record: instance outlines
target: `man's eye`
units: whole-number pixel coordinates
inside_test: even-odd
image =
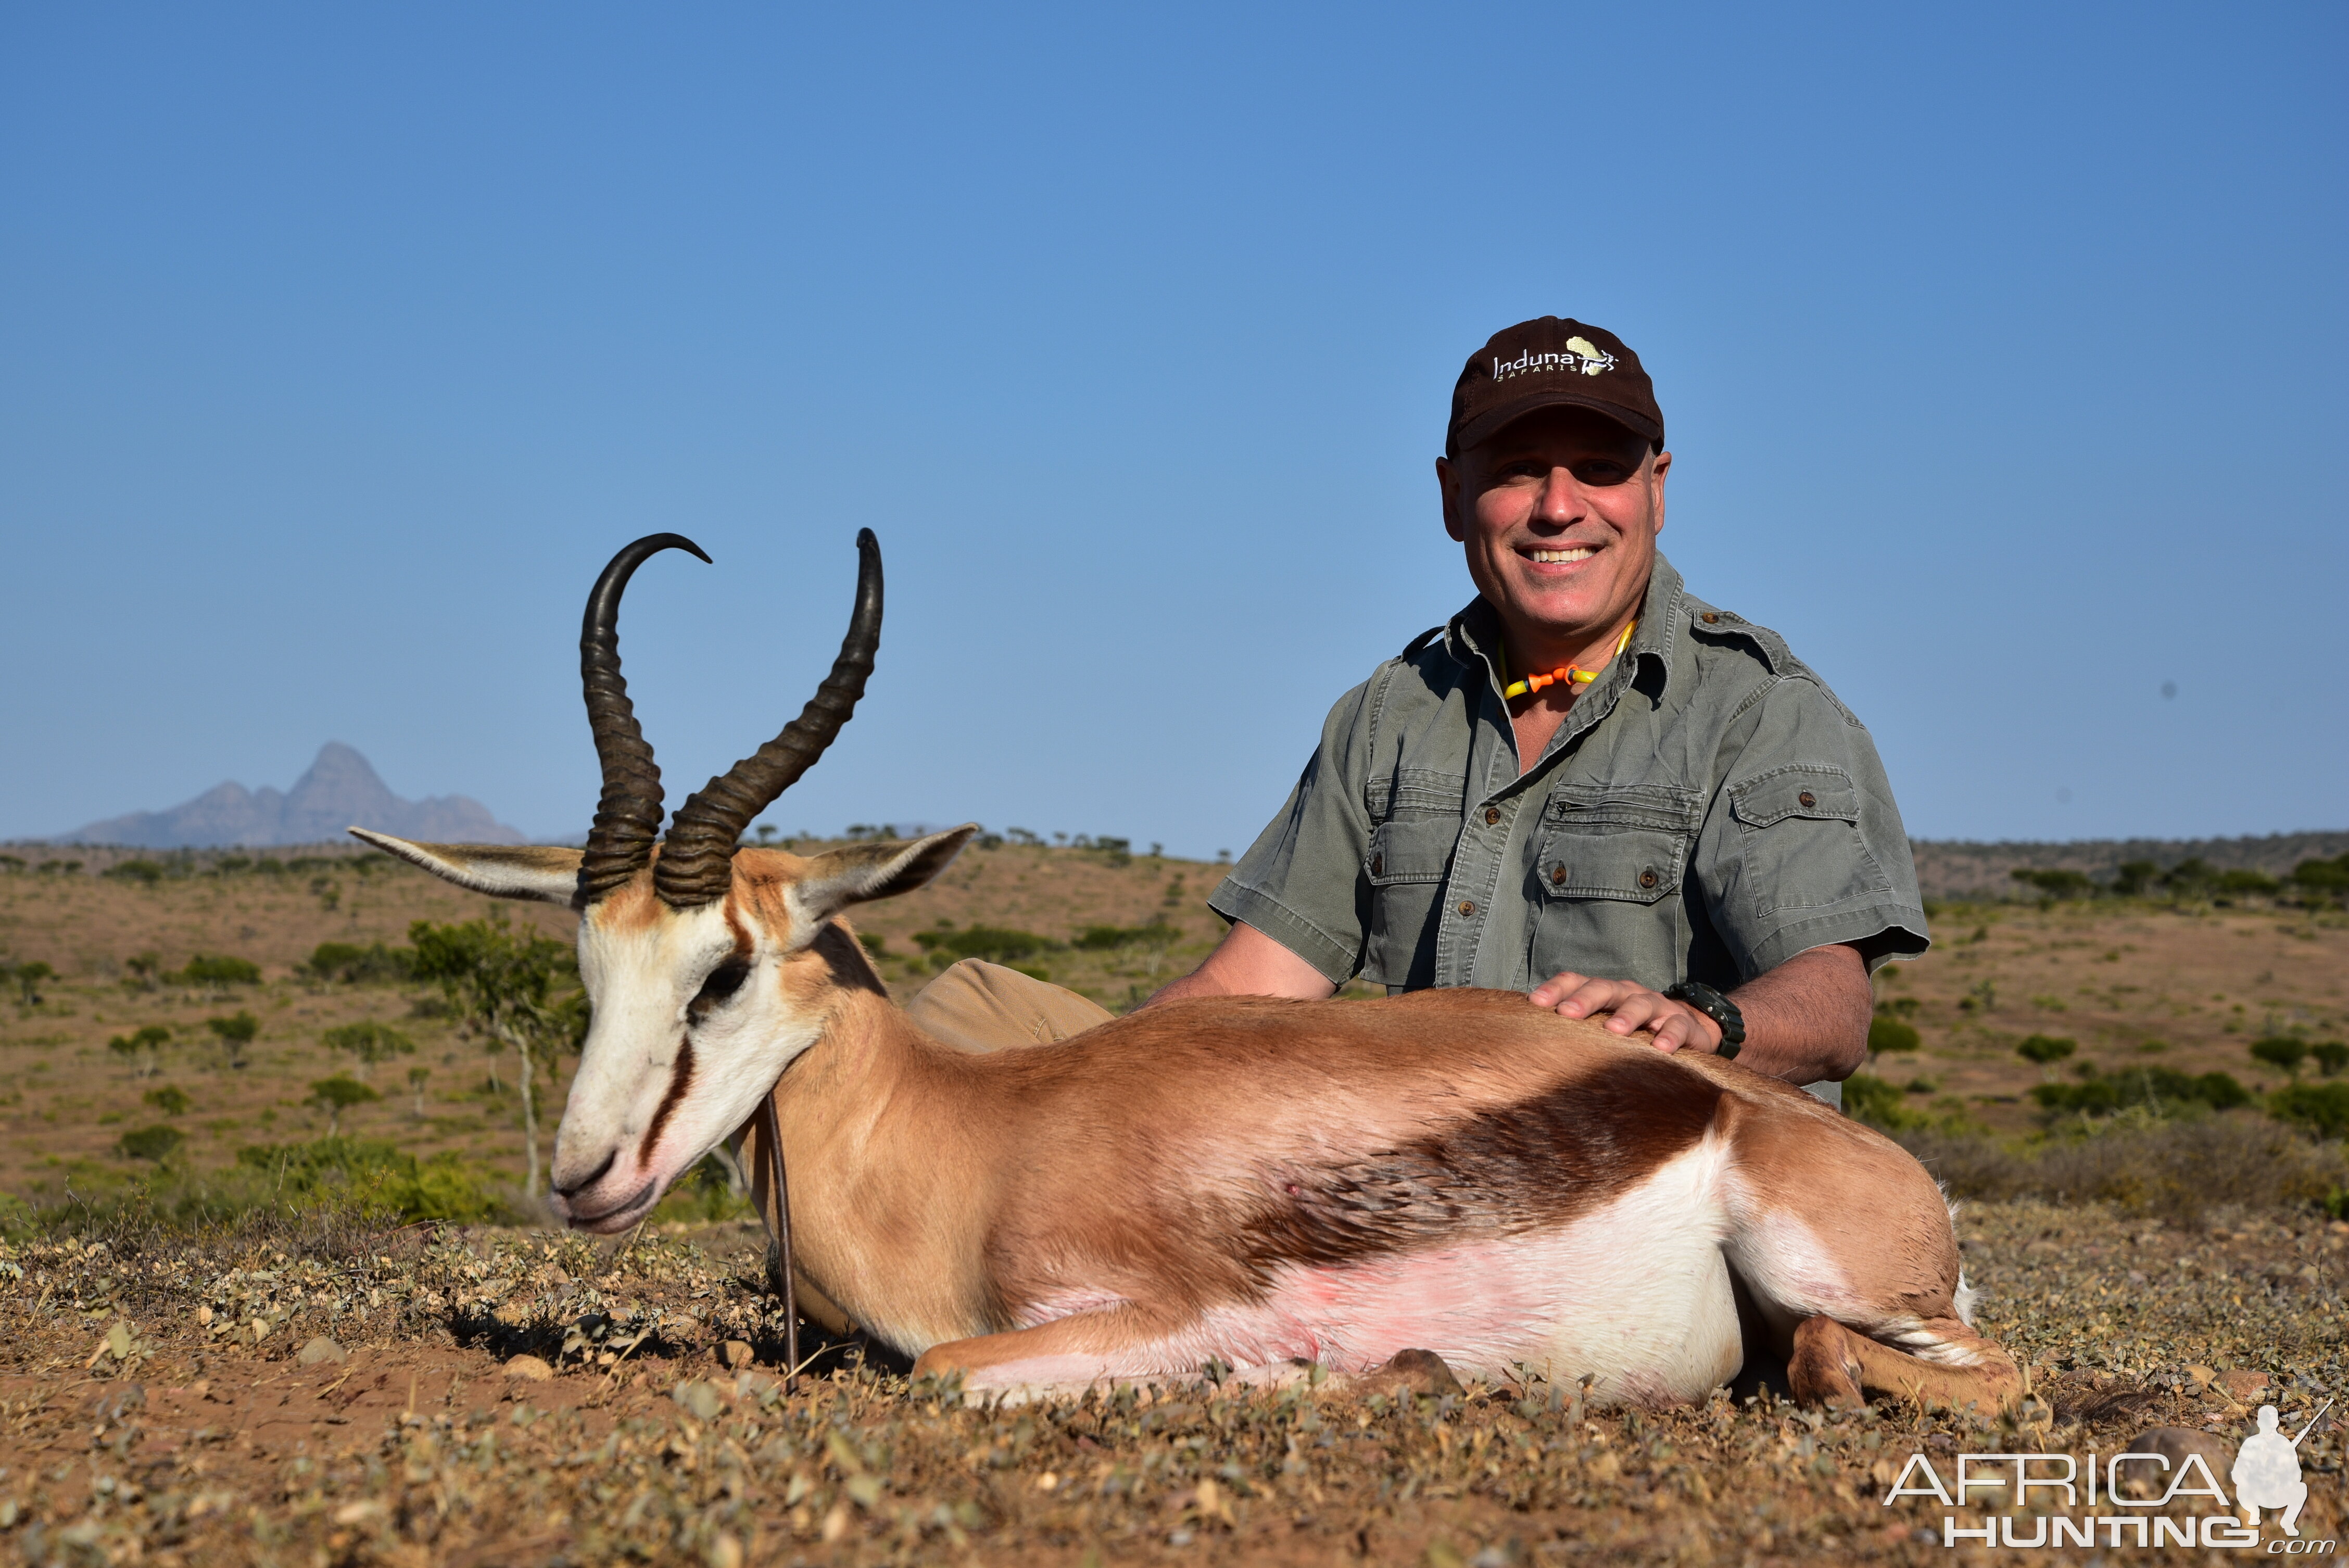
[[[730,958],[712,971],[689,1006],[689,1015],[698,1019],[732,997],[750,976],[750,965],[741,958]]]
[[[1605,488],[1620,484],[1630,478],[1631,470],[1614,459],[1595,459],[1578,461],[1570,466],[1577,480],[1586,485]]]

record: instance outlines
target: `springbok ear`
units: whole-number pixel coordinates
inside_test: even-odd
[[[851,904],[895,896],[918,889],[945,870],[979,827],[971,823],[910,841],[883,841],[853,845],[810,858],[807,872],[792,886],[790,896],[797,912],[812,931]]]
[[[497,897],[534,900],[568,906],[574,905],[583,851],[565,847],[457,844],[411,841],[353,826],[349,833],[382,851],[460,886]]]

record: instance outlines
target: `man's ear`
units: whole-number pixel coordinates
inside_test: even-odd
[[[534,900],[568,906],[575,904],[582,850],[554,846],[516,846],[417,842],[355,827],[347,831],[366,842],[458,885],[497,897]]]
[[[944,871],[971,837],[979,831],[978,824],[971,823],[911,841],[883,841],[848,846],[810,858],[805,874],[791,886],[789,897],[795,912],[810,934],[848,905],[894,896],[918,889]]]
[[[1439,485],[1440,503],[1446,532],[1456,542],[1464,542],[1466,535],[1464,525],[1455,518],[1457,510],[1454,485],[1456,469],[1451,459],[1445,456],[1438,456],[1435,460],[1435,469]]]

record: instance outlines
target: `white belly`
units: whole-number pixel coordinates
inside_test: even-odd
[[[1589,1373],[1596,1402],[1651,1405],[1700,1399],[1738,1368],[1742,1350],[1730,1274],[1720,1246],[1725,1223],[1717,1194],[1721,1153],[1709,1139],[1609,1204],[1558,1229],[1380,1257],[1341,1266],[1285,1269],[1265,1298],[1212,1310],[1177,1334],[1097,1357],[1058,1356],[989,1367],[973,1387],[1194,1373],[1211,1358],[1243,1369],[1302,1359],[1342,1372],[1367,1372],[1404,1348],[1432,1350],[1460,1372],[1498,1379],[1526,1369],[1568,1384]],[[1073,1301],[1058,1312],[1042,1303],[1040,1317],[1058,1317],[1081,1308]]]

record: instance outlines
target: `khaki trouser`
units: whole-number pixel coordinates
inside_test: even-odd
[[[957,963],[930,983],[905,1009],[906,1016],[927,1034],[957,1050],[980,1053],[1061,1040],[1110,1020],[1114,1016],[1082,995],[1000,965],[974,959]],[[754,1116],[739,1135],[738,1157],[750,1181],[752,1194],[771,1239],[778,1232],[775,1195],[761,1119]],[[854,1326],[839,1308],[809,1284],[802,1274],[794,1282],[801,1314],[835,1334],[846,1334]]]

